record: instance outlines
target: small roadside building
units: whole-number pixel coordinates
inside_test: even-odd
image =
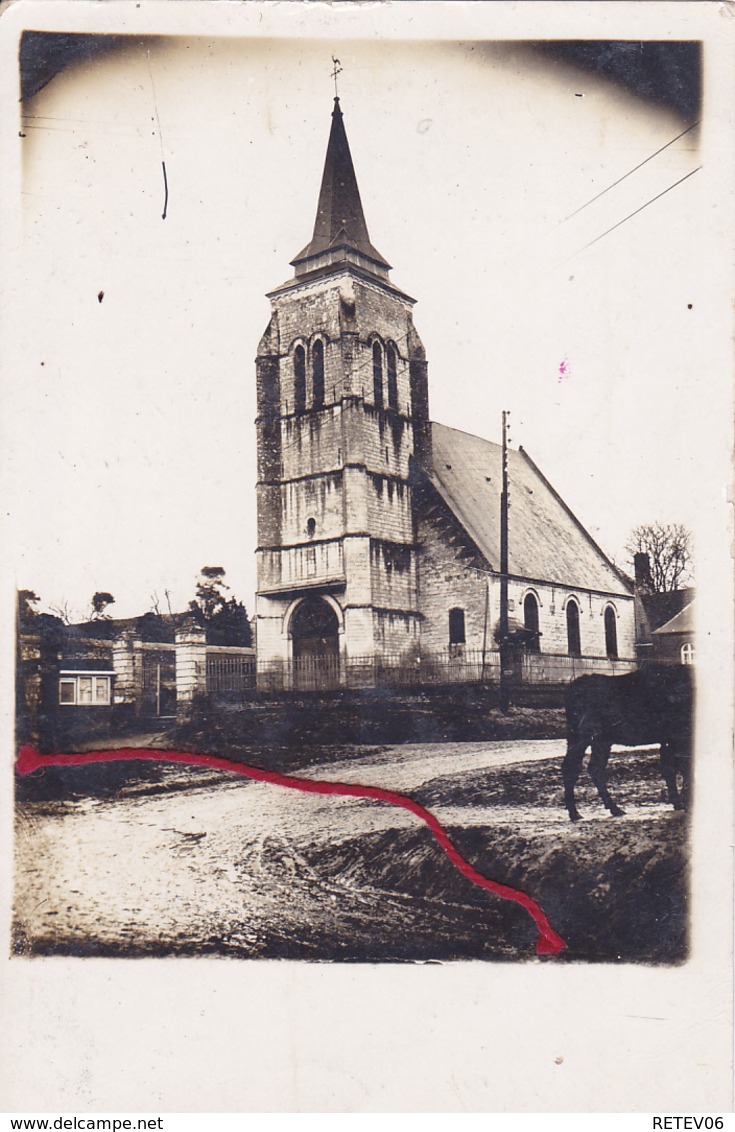
[[[154,731],[181,716],[198,696],[207,696],[218,703],[251,695],[255,684],[255,649],[209,642],[206,630],[187,613],[167,615],[145,614],[138,618],[98,620],[69,626],[46,614],[26,616],[21,623],[17,644],[16,715],[19,740],[52,745],[77,742],[135,727]]]

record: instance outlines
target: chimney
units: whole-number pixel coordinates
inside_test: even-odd
[[[649,555],[644,552],[637,552],[634,556],[634,563],[635,583],[637,588],[646,590],[650,590],[652,586]]]

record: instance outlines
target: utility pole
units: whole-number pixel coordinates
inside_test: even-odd
[[[508,512],[509,508],[508,487],[508,457],[507,436],[509,411],[502,412],[502,486],[500,512],[500,624],[499,628],[500,678],[500,706],[503,713],[508,713],[510,698],[510,680],[508,634],[509,629],[508,614]]]

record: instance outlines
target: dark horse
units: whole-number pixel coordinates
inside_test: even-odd
[[[677,665],[659,665],[649,667],[621,676],[586,675],[569,684],[566,696],[567,750],[562,766],[566,807],[572,820],[577,821],[581,816],[575,804],[574,790],[587,749],[591,748],[589,773],[605,806],[614,817],[624,814],[612,799],[607,787],[606,772],[612,744],[631,746],[660,744],[660,766],[673,809],[682,809],[688,793],[691,762],[693,689],[691,668]],[[683,773],[684,797],[680,796],[677,786],[677,773]]]

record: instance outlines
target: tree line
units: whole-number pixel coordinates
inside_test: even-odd
[[[183,619],[187,615],[206,631],[207,643],[252,648],[253,636],[250,621],[245,605],[234,596],[225,580],[226,572],[222,566],[204,566],[200,571],[195,588],[195,594],[184,614],[162,614],[157,607],[133,620],[137,628],[154,638],[162,633],[169,622]],[[42,600],[32,589],[20,589],[18,593],[18,615],[19,627],[22,631],[33,632],[47,638],[60,635],[66,625],[73,623],[74,619],[67,605],[51,607],[51,613],[39,612],[36,608]],[[99,623],[100,630],[107,624],[111,627],[117,623],[107,610],[116,603],[113,593],[99,590],[91,597],[88,618],[80,620],[81,624]]]

